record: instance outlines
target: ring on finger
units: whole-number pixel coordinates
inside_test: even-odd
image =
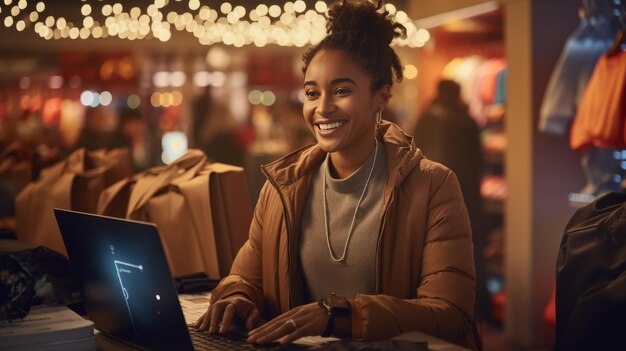
[[[294,319],[292,318],[288,318],[290,319],[286,320],[285,324],[287,324],[291,325],[292,329],[292,332],[295,332],[297,329],[298,328],[296,323]]]

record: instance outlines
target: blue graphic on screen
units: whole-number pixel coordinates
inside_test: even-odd
[[[136,291],[133,289],[138,281],[142,280],[135,275],[143,273],[143,266],[117,260],[114,260],[118,279],[119,279],[120,285],[135,334],[137,336],[137,332],[131,308],[132,301],[135,297]]]

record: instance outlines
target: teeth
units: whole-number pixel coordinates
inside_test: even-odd
[[[323,124],[318,124],[318,127],[322,130],[329,130],[334,129],[339,127],[344,124],[343,120],[338,122]]]

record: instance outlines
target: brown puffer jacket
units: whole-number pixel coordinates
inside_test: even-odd
[[[475,349],[476,343],[472,331],[475,290],[475,275],[470,224],[456,176],[444,166],[427,160],[415,146],[413,140],[392,123],[385,122],[377,129],[377,139],[384,143],[388,162],[388,176],[383,195],[383,210],[377,248],[376,295],[358,295],[350,301],[352,306],[352,338],[369,340],[384,339],[402,333],[415,330]],[[307,196],[313,170],[323,161],[325,154],[316,144],[301,149],[262,168],[268,179],[261,192],[252,221],[248,240],[237,254],[229,276],[223,279],[212,295],[213,301],[238,294],[245,295],[256,304],[268,320],[296,306],[306,303],[301,269],[298,256],[300,220]]]

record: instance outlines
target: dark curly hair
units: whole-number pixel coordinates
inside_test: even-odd
[[[378,0],[374,3],[368,0],[339,0],[330,6],[328,13],[327,28],[327,36],[319,43],[308,50],[302,57],[303,62],[302,73],[306,73],[308,66],[318,51],[325,49],[338,49],[350,53],[359,64],[365,73],[372,78],[371,88],[374,92],[386,84],[393,85],[394,76],[398,82],[402,80],[402,65],[397,54],[390,46],[392,40],[397,37],[406,36],[406,28],[392,19],[388,11],[380,11],[384,4],[384,0]]]

